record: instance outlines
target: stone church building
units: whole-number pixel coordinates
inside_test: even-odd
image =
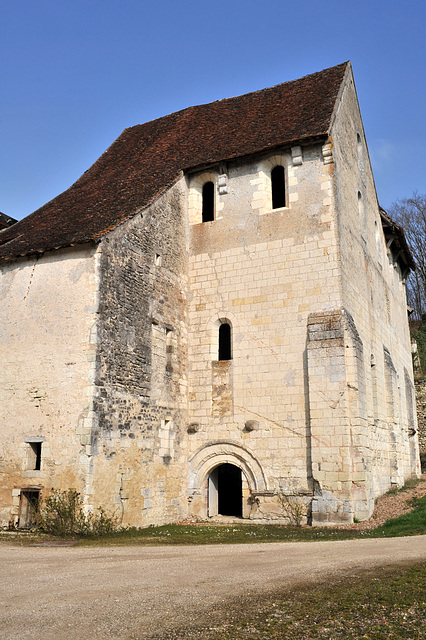
[[[139,526],[223,515],[264,520],[284,518],[278,493],[305,504],[308,523],[329,524],[369,518],[376,497],[419,472],[413,380],[404,280],[414,266],[401,229],[379,208],[350,62],[261,91],[190,108],[126,130],[69,189],[21,221],[0,230],[0,524],[30,526],[33,505],[53,489],[78,489],[88,510],[101,505],[127,525]]]

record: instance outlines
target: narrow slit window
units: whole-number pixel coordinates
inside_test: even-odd
[[[272,196],[272,207],[273,209],[285,207],[286,205],[285,178],[284,166],[278,165],[272,169],[271,174]]]
[[[166,374],[172,375],[173,369],[173,333],[172,329],[166,328]]]
[[[358,167],[361,172],[362,172],[364,168],[363,157],[363,151],[361,137],[359,133],[357,133],[357,155]]]
[[[359,190],[357,194],[358,201],[358,205],[359,219],[361,226],[361,230],[363,233],[365,228],[366,222],[366,214],[365,210],[364,203],[361,192]]]
[[[203,185],[202,196],[202,222],[214,221],[214,184],[211,180]]]
[[[218,361],[226,361],[232,359],[231,346],[231,326],[227,323],[222,323],[219,327],[219,338]]]

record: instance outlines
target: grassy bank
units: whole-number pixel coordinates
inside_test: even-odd
[[[350,529],[307,527],[294,527],[270,524],[251,524],[243,523],[224,525],[208,524],[167,525],[160,527],[150,527],[143,529],[130,528],[117,534],[85,540],[83,544],[110,544],[127,545],[138,544],[153,545],[164,544],[169,545],[243,543],[260,542],[265,543],[270,542],[323,541],[357,539],[369,537],[388,537],[426,534],[426,496],[412,501],[412,510],[408,513],[387,521],[384,525],[372,530],[362,531],[355,529]]]
[[[167,525],[159,527],[149,527],[141,529],[129,528],[111,534],[77,539],[79,545],[167,545],[240,544],[249,543],[321,541],[356,539],[371,537],[388,537],[426,534],[426,496],[413,502],[413,511],[396,518],[389,520],[383,525],[375,529],[364,531],[349,529],[306,527],[291,527],[282,525],[266,524],[233,523],[228,525],[204,524]],[[0,534],[0,541],[21,544],[33,544],[57,540],[57,537],[32,533],[18,532],[14,534],[6,533]],[[60,539],[71,539],[63,536]]]
[[[386,537],[410,535],[418,535],[426,533],[426,495],[421,498],[414,498],[411,502],[412,510],[408,513],[402,515],[396,518],[390,519],[381,526],[373,530],[374,536]]]
[[[426,495],[402,502],[404,506],[410,505],[411,511],[400,516],[389,520],[374,529],[364,530],[355,525],[354,528],[310,527],[294,527],[277,524],[255,524],[245,521],[225,524],[211,523],[185,524],[118,529],[102,513],[99,521],[102,525],[106,522],[109,526],[103,526],[95,529],[88,526],[78,529],[69,526],[53,527],[52,531],[57,535],[18,531],[12,532],[0,532],[0,542],[20,544],[30,544],[61,540],[75,540],[77,544],[92,545],[151,545],[226,544],[241,544],[253,542],[290,542],[344,540],[371,537],[388,537],[426,534]],[[408,485],[396,491],[400,494],[409,489]],[[74,516],[71,524],[76,525]],[[66,536],[67,531],[75,532]],[[56,512],[52,512],[53,520]]]

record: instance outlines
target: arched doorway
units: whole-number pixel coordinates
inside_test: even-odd
[[[208,481],[208,507],[209,516],[222,515],[227,516],[242,517],[242,472],[240,468],[232,464],[226,463],[218,466],[210,473]]]

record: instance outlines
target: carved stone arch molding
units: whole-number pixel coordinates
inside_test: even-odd
[[[206,479],[214,468],[222,464],[232,464],[239,467],[242,471],[247,481],[250,491],[255,492],[268,490],[265,476],[262,468],[256,457],[246,448],[236,442],[221,440],[212,442],[208,443],[199,448],[189,461],[189,467],[188,488],[190,492],[197,493],[201,492],[204,486]]]
[[[258,170],[266,172],[269,175],[271,171],[275,166],[280,165],[286,168],[291,164],[291,155],[287,152],[283,152],[281,153],[276,153],[272,155],[267,158],[262,159],[258,166]]]
[[[214,327],[218,327],[221,322],[225,321],[229,321],[234,329],[237,325],[237,317],[231,312],[228,310],[222,309],[212,314],[207,322],[206,327],[207,330],[211,330],[213,326]]]
[[[298,158],[302,158],[300,147],[295,147],[290,151],[278,151],[266,157],[263,157],[257,165],[256,169],[257,185],[253,192],[253,198],[251,204],[252,209],[256,211],[260,216],[269,213],[273,210],[271,171],[275,166],[283,166],[286,175],[285,180],[285,192],[289,193],[288,177],[290,172],[296,164],[302,164],[293,156],[293,151],[300,154]]]

